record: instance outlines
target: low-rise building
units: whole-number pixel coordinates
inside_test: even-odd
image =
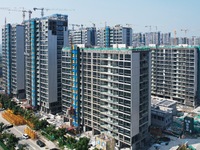
[[[103,150],[114,150],[115,148],[115,139],[112,137],[103,133],[103,134],[100,135],[95,138],[96,148]]]

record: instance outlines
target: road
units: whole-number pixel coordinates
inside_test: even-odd
[[[53,148],[55,148],[56,147],[54,143],[46,139],[42,136],[38,136],[40,137],[38,138],[46,144],[46,146],[42,148],[37,145],[36,142],[38,140],[27,139],[23,139],[21,138],[24,132],[24,130],[26,126],[27,125],[22,125],[18,126],[15,126],[9,129],[7,129],[7,132],[10,132],[16,135],[16,137],[20,138],[20,139],[19,143],[22,144],[27,144],[29,149],[32,150],[47,150]],[[0,113],[0,122],[3,122],[5,124],[11,124],[5,120],[2,116],[1,113],[2,115],[2,110]]]

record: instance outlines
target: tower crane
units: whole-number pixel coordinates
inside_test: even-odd
[[[41,10],[41,15],[43,18],[44,14],[44,8],[33,8],[34,11],[39,10]]]
[[[188,31],[188,29],[182,29],[180,30],[185,32],[185,37]]]
[[[68,24],[72,26],[72,30],[74,31],[74,28],[75,26],[80,27],[80,25],[76,24]]]
[[[0,7],[0,10],[6,10],[10,12],[10,11],[21,12],[22,12],[23,21],[24,23],[25,17],[25,13],[29,13],[29,21],[31,18],[32,11],[30,10],[24,10],[24,8],[22,9],[16,9],[18,8],[11,9],[13,8]]]
[[[39,10],[41,10],[41,17],[45,16],[44,15],[44,10],[47,11],[74,11],[74,9],[57,9],[43,8],[35,8],[37,7],[33,8],[34,11]]]
[[[176,40],[177,31],[175,30],[174,30],[174,45],[176,45],[177,38]]]
[[[25,13],[28,13],[29,15],[29,21],[31,18],[32,11],[30,10],[22,10],[23,14],[23,23],[25,19]]]

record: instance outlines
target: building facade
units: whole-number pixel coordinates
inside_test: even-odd
[[[26,79],[26,97],[29,101],[32,107],[37,108],[45,112],[50,113],[55,113],[61,111],[61,54],[62,48],[68,44],[68,15],[63,15],[58,14],[47,17],[32,19],[32,20],[25,22],[25,35],[26,39],[25,44],[25,57]]]
[[[161,45],[170,45],[171,43],[171,33],[167,33],[155,32],[148,32],[144,33],[133,33],[133,42],[132,40],[133,47],[145,46],[149,46],[150,44]]]
[[[97,46],[102,47],[112,47],[114,43],[115,44],[126,44],[126,46],[132,46],[132,28],[130,27],[124,27],[120,25],[115,25],[117,26],[111,27],[107,26],[103,28],[97,30]]]
[[[75,75],[73,69],[74,68],[71,61],[75,60],[74,55],[70,49],[67,48],[63,50],[62,63],[62,103],[63,111],[66,115],[68,110],[70,110],[73,102],[73,108],[78,107],[79,108],[78,112],[74,112],[80,114],[79,121],[79,126],[83,126],[84,131],[92,131],[93,134],[98,134],[105,132],[112,135],[116,141],[116,146],[121,147],[119,148],[126,147],[133,149],[144,146],[148,136],[148,128],[151,123],[150,118],[150,111],[151,107],[150,100],[150,83],[151,73],[150,75],[151,67],[150,54],[149,49],[142,49],[110,48],[85,48],[80,50],[80,63],[76,65],[79,66],[77,71],[80,77],[80,81],[72,79],[70,76]],[[75,84],[80,84],[78,94],[76,95],[80,97],[76,104],[78,106],[74,106],[74,100],[73,92],[75,92]]]
[[[165,98],[177,101],[179,104],[183,104],[185,105],[194,107],[199,104],[200,95],[199,86],[199,79],[200,79],[198,70],[200,66],[199,61],[200,56],[199,49],[198,47],[193,47],[185,45],[181,46],[158,47],[152,48],[152,87],[151,92],[152,90],[152,96],[156,96],[161,98]]]
[[[80,44],[84,44],[89,47],[91,46],[95,46],[96,44],[96,27],[89,27],[85,28],[81,28],[74,30],[69,30],[69,42],[70,40],[69,44],[75,44],[73,45]]]
[[[3,27],[2,32],[2,54],[3,74],[3,79],[4,87],[6,94],[11,95],[17,96],[19,98],[24,98],[25,96],[25,87],[24,68],[24,26],[22,25],[14,25],[8,24]]]

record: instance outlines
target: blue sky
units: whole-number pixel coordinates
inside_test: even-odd
[[[112,26],[116,24],[126,25],[127,24],[131,24],[134,32],[146,32],[151,29],[144,26],[152,26],[151,31],[156,31],[156,25],[158,30],[164,32],[173,32],[175,29],[177,32],[177,36],[182,36],[185,34],[180,29],[187,29],[189,30],[187,34],[189,36],[200,36],[200,22],[199,18],[200,10],[199,8],[200,4],[200,0],[16,0],[11,0],[3,1],[5,0],[0,0],[0,7],[18,8],[23,7],[29,10],[33,10],[33,7],[43,8],[62,9],[74,9],[74,11],[45,11],[45,16],[57,13],[67,14],[69,18],[69,24],[75,23],[78,24],[82,24],[86,26],[92,26],[92,22],[96,24],[97,27],[102,27],[106,24]],[[0,9],[0,26],[4,25],[5,17],[6,17],[8,23],[22,23],[22,12],[7,11]],[[40,11],[33,12],[32,17],[40,17]],[[26,19],[28,19],[28,14],[26,14]]]

